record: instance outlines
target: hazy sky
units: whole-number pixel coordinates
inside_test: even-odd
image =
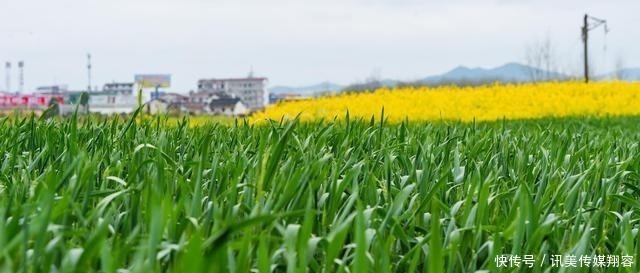
[[[640,22],[636,13],[640,10],[640,1],[543,0],[531,1],[518,0],[508,1],[327,0],[317,1],[259,0],[205,1],[201,0],[0,0],[0,61],[25,61],[25,85],[27,92],[40,85],[67,84],[75,90],[87,86],[86,55],[89,51],[93,57],[93,85],[114,81],[132,81],[135,73],[169,73],[173,75],[172,91],[185,92],[196,87],[197,78],[244,77],[252,66],[256,75],[269,77],[269,85],[299,85],[312,84],[327,80],[343,84],[363,80],[374,72],[385,78],[411,80],[444,72],[458,65],[490,67],[513,61],[524,61],[526,46],[548,35],[556,49],[558,62],[566,70],[579,72],[581,48],[579,29],[584,12],[609,20],[611,31],[605,38],[602,28],[593,32],[591,46],[598,71],[608,70],[620,59],[627,67],[640,66]],[[1,68],[0,89],[5,87],[4,67]],[[11,83],[16,88],[17,74],[15,68]]]

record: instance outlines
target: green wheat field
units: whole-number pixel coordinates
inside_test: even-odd
[[[169,126],[167,119],[92,119],[40,120],[34,117],[0,118],[0,272],[470,272],[638,272],[640,212],[640,118],[575,118],[479,123],[450,122],[386,124],[382,119],[335,122],[276,122],[253,126],[242,120],[226,125],[189,126],[188,119]],[[552,255],[627,255],[636,257],[631,267],[590,269],[580,268],[553,268],[542,258]],[[533,255],[537,264],[531,268],[498,267],[497,255]]]

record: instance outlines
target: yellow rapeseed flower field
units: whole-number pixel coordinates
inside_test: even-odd
[[[432,88],[426,87],[411,87],[391,89],[384,88],[373,92],[343,94],[306,100],[292,101],[279,103],[251,116],[250,122],[259,123],[268,120],[292,119],[299,114],[302,121],[344,119],[348,110],[350,117],[370,119],[373,115],[378,119],[384,106],[384,116],[391,122],[399,122],[403,120],[416,121],[450,120],[461,121],[488,121],[506,119],[527,119],[549,117],[582,116],[612,116],[640,114],[640,83],[616,82],[599,82],[587,84],[578,82],[564,82],[558,83],[500,84],[472,87],[445,86]]]

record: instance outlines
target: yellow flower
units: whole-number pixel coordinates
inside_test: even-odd
[[[621,82],[601,82],[586,84],[578,82],[568,82],[556,83],[543,83],[515,84],[498,84],[475,87],[458,87],[452,86],[432,87],[407,87],[392,89],[383,88],[371,93],[353,93],[280,103],[266,108],[264,111],[253,114],[249,122],[258,123],[268,120],[292,119],[299,114],[302,121],[344,119],[348,110],[349,117],[369,119],[373,117],[379,119],[384,106],[384,117],[390,122],[414,121],[454,120],[459,121],[488,121],[506,119],[527,119],[549,117],[584,116],[611,116],[640,114],[640,84]]]

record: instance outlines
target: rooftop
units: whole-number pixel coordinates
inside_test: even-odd
[[[220,98],[230,98],[231,96],[225,93],[220,91],[208,92],[204,91],[206,92],[196,92],[189,94],[189,97],[215,97],[213,96]]]
[[[106,86],[119,85],[134,85],[134,83],[130,82],[113,82],[109,83],[105,83],[104,85]]]
[[[250,78],[224,78],[218,79],[214,78],[208,79],[200,79],[199,82],[210,81],[265,81],[268,79],[264,77],[252,77]]]
[[[210,107],[225,106],[232,106],[241,100],[238,98],[222,98],[220,99],[216,99],[211,101],[210,103]]]
[[[173,96],[183,98],[188,98],[188,96],[183,94],[168,92],[170,93],[166,93],[163,95],[161,96]]]

